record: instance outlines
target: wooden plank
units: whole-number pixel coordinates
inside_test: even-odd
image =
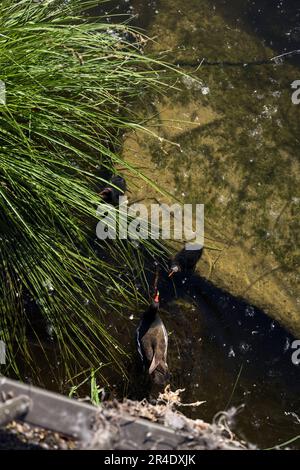
[[[187,437],[176,433],[172,430],[166,428],[161,425],[154,423],[150,421],[138,418],[136,419],[129,416],[121,419],[121,429],[120,444],[118,449],[123,450],[175,450],[179,445],[183,445],[188,440]]]
[[[80,402],[46,390],[40,389],[31,385],[18,382],[2,377],[0,380],[0,392],[10,398],[22,395],[28,396],[31,400],[32,404],[24,419],[27,423],[57,432],[69,435],[75,438],[80,439],[88,436],[92,429],[92,425],[96,415],[97,409],[91,405]]]
[[[10,422],[21,418],[28,413],[29,410],[32,403],[28,396],[21,395],[17,397],[10,399],[6,401],[1,405],[0,403],[0,426],[4,426]]]
[[[32,425],[70,436],[82,441],[88,447],[88,443],[93,441],[96,429],[99,442],[94,442],[94,448],[103,448],[110,449],[110,439],[105,443],[101,444],[101,426],[105,429],[104,423],[117,423],[118,435],[112,436],[112,440],[117,442],[112,443],[113,449],[143,449],[172,450],[177,448],[179,444],[183,444],[187,440],[186,436],[178,434],[160,425],[147,420],[120,413],[111,415],[106,411],[88,404],[77,401],[49,391],[38,388],[28,384],[24,384],[4,377],[0,377],[0,403],[15,397],[29,398],[30,402],[27,413],[22,416],[22,420]],[[94,422],[97,423],[93,430]],[[101,420],[96,418],[101,416]]]

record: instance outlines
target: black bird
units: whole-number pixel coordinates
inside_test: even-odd
[[[159,315],[159,292],[157,291],[155,296],[147,310],[144,312],[136,333],[137,346],[139,354],[143,363],[148,369],[149,374],[154,383],[159,385],[163,385],[168,381],[169,377],[167,361],[168,335],[164,324]]]
[[[100,193],[100,195],[104,201],[114,206],[118,206],[119,204],[119,197],[123,196],[126,192],[127,188],[126,182],[124,178],[118,175],[114,175],[111,179],[111,185],[108,186],[103,189]]]
[[[170,261],[170,266],[169,277],[172,277],[175,273],[180,273],[184,275],[189,275],[193,274],[197,264],[201,257],[203,252],[203,246],[198,243],[187,243],[185,247],[174,256]]]

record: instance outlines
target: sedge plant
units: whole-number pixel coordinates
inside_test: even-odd
[[[91,368],[102,362],[109,362],[122,372],[123,349],[107,328],[107,323],[144,299],[135,286],[133,271],[142,277],[143,263],[137,250],[121,241],[106,242],[95,244],[96,210],[99,200],[97,194],[115,170],[115,165],[120,163],[130,169],[120,156],[120,142],[124,132],[143,127],[130,107],[148,92],[159,91],[167,84],[161,81],[158,72],[160,64],[142,53],[139,35],[125,24],[108,26],[105,18],[91,18],[88,11],[103,2],[96,0],[46,1],[22,0],[2,0],[0,6],[0,81],[5,85],[6,99],[0,106],[0,333],[6,344],[7,366],[20,376],[20,360],[32,363],[32,355],[28,339],[28,327],[33,331],[39,344],[44,344],[37,327],[37,319],[42,318],[45,325],[50,325],[58,346],[59,352],[64,361],[82,361]],[[154,255],[159,248],[144,240],[144,248]]]

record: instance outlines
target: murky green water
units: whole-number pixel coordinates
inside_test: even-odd
[[[123,145],[142,166],[147,164],[159,181],[184,202],[205,203],[207,243],[222,251],[207,250],[198,272],[189,285],[173,286],[165,280],[161,283],[162,315],[170,335],[169,361],[172,388],[185,388],[184,400],[188,402],[207,401],[200,408],[184,409],[191,417],[211,420],[218,411],[234,407],[239,408],[234,427],[236,434],[264,448],[279,444],[300,434],[300,369],[291,362],[293,336],[274,319],[300,335],[299,292],[299,165],[300,107],[291,103],[291,82],[300,78],[297,56],[283,62],[262,64],[265,60],[300,46],[299,15],[295,2],[239,1],[177,0],[113,2],[117,12],[127,11],[137,14],[135,23],[144,28],[155,41],[148,44],[148,52],[157,52],[184,71],[192,72],[196,80],[183,78],[166,99],[158,96],[143,104],[142,116],[156,115],[149,124],[162,137],[178,145],[169,144],[144,136]],[[131,355],[127,362],[129,381],[123,380],[106,365],[102,370],[112,387],[106,387],[106,396],[141,398],[150,395],[149,384],[143,382],[136,363],[134,332],[141,312],[128,312],[128,318],[111,320],[110,329]],[[64,365],[59,363],[54,344],[48,341],[49,365],[36,345],[36,372],[44,386],[68,393],[71,385],[66,378]],[[84,377],[83,371],[88,365],[77,364],[78,385]],[[137,198],[146,188],[131,188]],[[89,391],[84,385],[77,391],[82,396]],[[299,441],[292,445],[300,449]]]
[[[291,83],[300,77],[300,55],[294,54],[287,60],[269,59],[300,48],[300,9],[291,1],[250,1],[166,0],[149,2],[133,1],[137,24],[145,28],[154,42],[149,43],[148,50],[160,54],[182,70],[191,73],[196,80],[183,78],[175,90],[164,99],[159,95],[144,112],[155,116],[149,125],[163,138],[177,145],[167,144],[153,138],[140,137],[129,142],[126,157],[134,153],[133,161],[156,169],[155,176],[172,192],[184,202],[205,203],[207,243],[221,248],[222,252],[208,251],[199,272],[213,284],[198,279],[189,293],[182,293],[186,301],[166,304],[165,321],[171,333],[169,358],[172,374],[172,386],[186,389],[186,401],[207,400],[205,405],[190,412],[190,416],[212,419],[215,413],[230,406],[244,405],[236,419],[237,433],[262,447],[268,447],[288,440],[299,433],[300,391],[299,368],[291,363],[290,344],[293,339],[272,317],[296,334],[300,335],[299,254],[299,159],[300,107],[291,102]],[[134,397],[140,391],[131,383],[129,391]],[[251,305],[263,308],[270,318]],[[148,189],[144,189],[144,197],[149,197]],[[251,304],[239,301],[240,296]]]
[[[223,287],[254,302],[297,334],[300,334],[299,251],[299,130],[300,106],[293,105],[291,84],[299,75],[299,54],[283,62],[279,59],[261,64],[268,59],[296,49],[299,44],[298,11],[293,2],[272,2],[224,1],[190,1],[183,5],[177,0],[153,3],[154,14],[148,25],[148,33],[156,40],[148,49],[159,52],[171,62],[181,64],[181,69],[193,73],[196,80],[183,79],[178,85],[180,89],[164,100],[160,98],[152,104],[159,117],[150,124],[160,135],[180,145],[163,145],[155,138],[142,143],[144,150],[162,170],[167,169],[174,180],[174,192],[185,202],[204,202],[206,214],[206,234],[219,242],[223,252],[213,273],[208,269],[202,272]],[[210,252],[206,260],[208,265],[214,264],[214,254]],[[187,121],[185,125],[171,125],[174,119]],[[163,126],[161,119],[171,120]],[[142,6],[137,2],[138,12]]]

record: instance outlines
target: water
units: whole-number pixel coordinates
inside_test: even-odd
[[[291,81],[300,78],[299,57],[294,55],[286,62],[268,63],[267,59],[299,47],[299,10],[293,1],[241,1],[178,0],[148,1],[134,0],[130,2],[112,2],[112,10],[137,14],[134,22],[157,40],[147,45],[148,51],[160,53],[172,63],[180,65],[182,71],[192,72],[195,80],[184,77],[167,98],[157,96],[146,102],[143,96],[141,116],[155,116],[148,125],[162,137],[175,145],[141,135],[127,136],[124,143],[124,155],[134,163],[149,168],[147,173],[185,202],[204,202],[206,213],[206,243],[215,250],[207,249],[199,267],[200,274],[184,285],[173,286],[165,280],[161,283],[162,317],[169,332],[169,361],[172,388],[185,388],[184,402],[207,401],[199,408],[183,409],[190,417],[211,420],[217,412],[233,407],[239,408],[234,429],[238,436],[265,448],[279,444],[300,434],[300,366],[293,365],[291,343],[300,331],[299,255],[299,174],[298,145],[300,108],[291,104]],[[149,395],[149,386],[142,381],[137,368],[134,333],[141,311],[128,312],[128,318],[111,319],[110,329],[130,354],[126,364],[130,381],[121,378],[107,365],[100,370],[107,379],[106,396],[141,398]],[[39,345],[33,345],[36,358],[36,373],[45,387],[66,393],[70,392],[70,383],[54,342],[45,342],[49,364],[41,354]],[[135,199],[158,197],[153,190],[142,186],[137,188],[132,184]],[[81,382],[88,364],[77,363],[77,385]],[[90,390],[84,384],[77,391],[82,397]],[[21,372],[30,378],[32,374],[25,365]],[[300,449],[300,440],[291,446]],[[197,69],[204,57],[207,62]],[[98,383],[105,385],[101,380],[98,372]]]
[[[161,315],[169,332],[169,347],[168,360],[171,373],[171,389],[184,388],[183,401],[189,403],[205,400],[207,402],[198,408],[185,408],[184,412],[189,416],[211,421],[219,410],[227,410],[233,407],[239,409],[234,424],[234,431],[242,438],[258,445],[262,448],[267,448],[288,440],[299,433],[299,389],[300,385],[299,366],[293,365],[291,358],[292,351],[290,347],[295,338],[260,310],[224,292],[197,275],[182,286],[177,283],[175,291],[166,279],[160,283],[162,302]],[[127,337],[125,341],[135,360],[128,363],[130,378],[129,383],[124,390],[122,383],[117,386],[117,396],[127,395],[131,398],[140,399],[153,396],[146,380],[143,384],[135,363],[138,359],[135,354],[133,341]]]
[[[136,24],[142,26],[155,41],[149,43],[148,48],[192,75],[192,79],[183,77],[176,90],[168,93],[168,98],[156,97],[148,105],[143,101],[141,116],[154,115],[148,126],[169,143],[142,135],[129,136],[124,145],[124,156],[186,203],[205,203],[207,244],[222,251],[208,250],[198,270],[209,282],[199,278],[184,301],[166,303],[164,319],[170,333],[169,361],[172,373],[172,387],[186,389],[185,398],[187,402],[207,400],[206,404],[189,412],[191,416],[212,420],[215,413],[231,406],[243,406],[236,419],[236,433],[263,448],[279,444],[299,434],[300,392],[299,366],[292,365],[290,346],[294,338],[278,322],[300,337],[299,248],[299,163],[300,107],[291,103],[291,83],[300,77],[299,63],[300,55],[292,54],[286,59],[270,59],[300,48],[300,11],[294,1],[250,1],[166,0],[149,2],[132,2],[137,17]],[[135,190],[136,199],[168,201],[146,186]],[[147,392],[131,383],[128,392],[130,396],[141,396]]]
[[[194,275],[189,281],[183,284],[180,279],[173,284],[164,274],[159,284],[161,296],[161,316],[169,333],[169,344],[168,361],[171,374],[170,382],[172,390],[185,389],[182,399],[186,403],[205,401],[200,407],[184,408],[184,412],[191,417],[211,421],[219,411],[236,408],[238,412],[233,423],[233,429],[237,436],[262,448],[268,448],[282,443],[299,434],[300,402],[299,394],[300,386],[299,366],[293,364],[292,359],[294,337],[262,311],[222,290],[198,275]],[[128,312],[128,318],[111,319],[109,329],[120,342],[129,355],[125,363],[129,379],[122,378],[108,365],[104,365],[96,374],[97,383],[104,388],[104,399],[128,397],[134,399],[152,398],[158,395],[141,372],[141,367],[134,340],[135,332],[142,311]],[[78,363],[73,373],[79,373],[71,384],[66,373],[65,365],[60,361],[55,342],[43,344],[47,349],[48,363],[37,344],[32,348],[35,355],[35,373],[38,377],[32,375],[25,364],[22,373],[29,380],[38,381],[46,388],[68,394],[73,383],[79,386],[75,396],[84,397],[90,394],[89,382],[81,383],[87,376],[88,364]],[[148,275],[149,285],[154,280],[150,271]],[[107,383],[102,380],[100,373],[105,376]],[[292,447],[299,448],[299,443],[295,442]]]
[[[163,174],[170,191],[187,203],[205,203],[206,233],[223,252],[214,266],[217,256],[211,250],[205,260],[206,265],[202,272],[222,287],[258,305],[293,331],[296,335],[300,334],[299,249],[299,168],[298,145],[300,106],[293,105],[291,83],[299,77],[298,54],[282,63],[264,61],[297,48],[299,44],[299,32],[295,23],[297,9],[292,2],[273,2],[266,17],[260,11],[265,11],[265,2],[226,2],[192,1],[186,6],[175,0],[153,5],[156,13],[148,26],[149,35],[157,39],[147,47],[160,53],[172,63],[186,64],[180,69],[192,73],[194,80],[183,77],[178,89],[168,93],[168,99],[160,97],[151,103],[151,113],[155,116],[150,123],[152,131],[157,131],[162,138],[174,142],[161,144],[157,139],[130,139],[125,156],[137,164],[142,158],[144,166],[153,161],[159,171],[154,173],[160,182]],[[196,66],[204,60],[211,64],[222,64]],[[150,112],[143,103],[144,113]],[[173,119],[185,121],[172,123]]]

